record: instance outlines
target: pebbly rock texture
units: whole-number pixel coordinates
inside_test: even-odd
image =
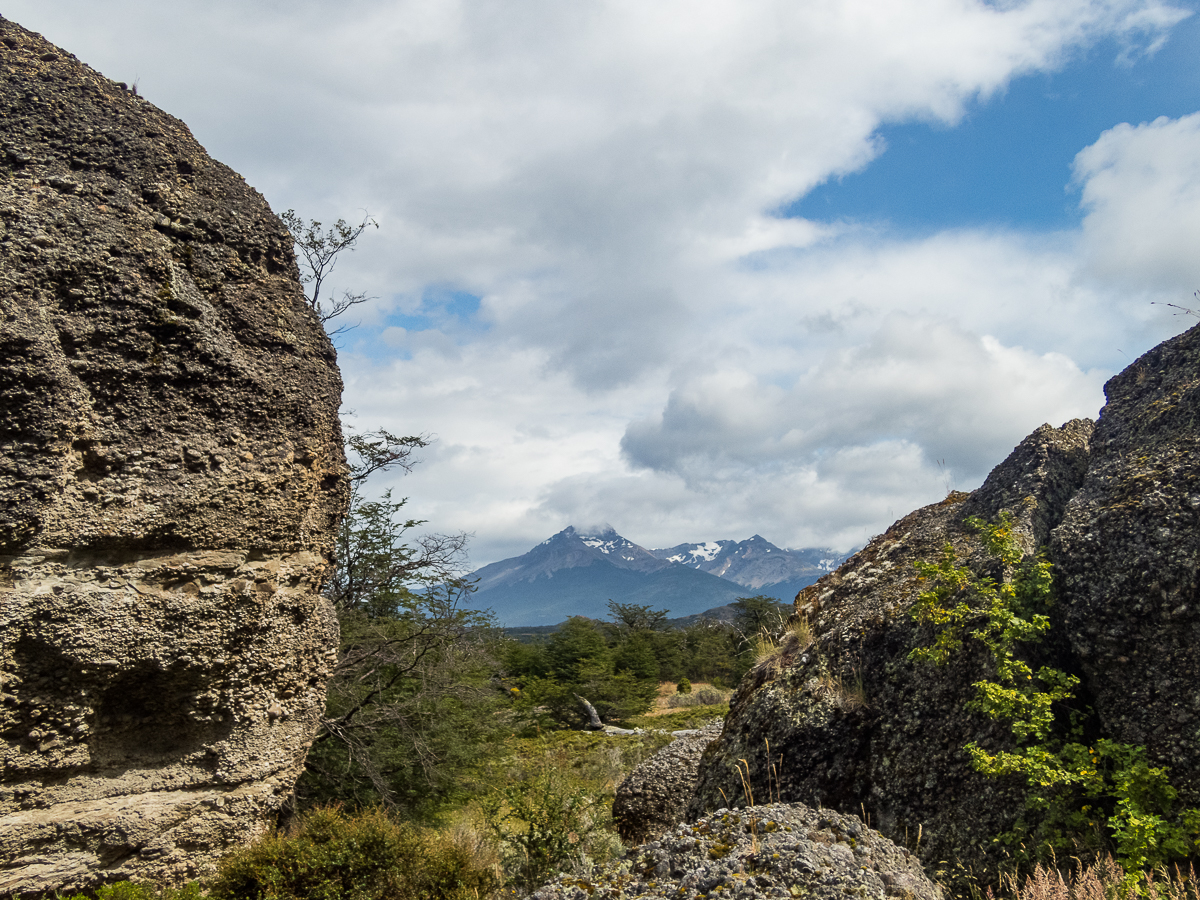
[[[349,495],[337,413],[341,388],[333,348],[303,298],[289,236],[263,200],[240,176],[209,158],[184,125],[29,31],[0,18],[0,894],[75,888],[128,877],[174,880],[201,872],[220,852],[261,833],[295,783],[321,712],[338,630],[329,603],[318,595]]]
[[[924,586],[917,580],[914,560],[937,560],[947,542],[980,572],[989,573],[994,562],[984,554],[978,536],[962,523],[969,514],[993,519],[1005,508],[1014,514],[1015,528],[1029,553],[1044,543],[1085,474],[1093,423],[1077,419],[1057,429],[1044,425],[1023,441],[975,493],[955,493],[900,520],[837,570],[797,595],[796,608],[811,630],[795,628],[784,638],[778,655],[753,669],[737,688],[721,737],[705,750],[687,815],[694,818],[716,807],[747,803],[746,786],[755,798],[828,806],[845,812],[860,811],[887,836],[917,848],[925,860],[985,860],[993,837],[1011,826],[1024,807],[1021,786],[989,780],[974,771],[962,746],[974,739],[989,747],[1011,747],[1009,729],[963,708],[975,695],[974,682],[990,675],[991,660],[969,644],[945,668],[908,660],[913,647],[930,643],[928,628],[912,621],[911,607]]]
[[[871,829],[854,816],[799,805],[771,804],[733,811],[723,808],[693,824],[677,826],[658,840],[630,850],[622,861],[587,876],[562,876],[533,894],[534,900],[635,900],[659,897],[677,900],[712,897],[746,900],[805,897],[811,900],[843,900],[847,897],[896,898],[900,900],[941,900],[942,893],[925,875],[915,857]]]
[[[620,837],[627,843],[641,843],[653,839],[682,820],[695,785],[701,754],[708,745],[719,736],[723,724],[717,721],[694,733],[680,736],[634,769],[617,787],[612,812]]]
[[[1200,325],[1150,351],[1106,384],[1107,403],[1096,427],[1090,469],[1054,535],[1053,554],[1059,574],[1063,628],[1105,733],[1123,742],[1146,745],[1152,758],[1171,767],[1185,805],[1200,805],[1200,459]]]

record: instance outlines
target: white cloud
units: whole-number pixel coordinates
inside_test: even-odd
[[[1200,129],[1200,112],[1174,120],[1164,117],[1136,126],[1121,124],[1105,132],[1096,142],[1076,155],[1074,176],[1082,185],[1082,205],[1087,212],[1083,229],[1092,270],[1099,277],[1139,288],[1150,286],[1174,292],[1185,299],[1200,283]]]
[[[866,166],[877,153],[880,123],[917,118],[954,124],[971,101],[1000,91],[1018,74],[1051,69],[1104,38],[1117,37],[1131,55],[1150,50],[1185,13],[1157,0],[826,0],[594,0],[382,0],[176,3],[10,0],[4,11],[121,81],[140,76],[143,94],[186,121],[215,156],[237,168],[277,206],[328,220],[367,208],[381,223],[338,274],[383,300],[362,311],[363,327],[343,338],[347,397],[361,427],[438,434],[425,464],[397,487],[437,529],[474,531],[476,563],[519,552],[567,524],[605,520],[642,544],[761,534],[780,544],[853,544],[951,486],[970,487],[1033,426],[1097,411],[1100,382],[1120,354],[1153,344],[1168,328],[1128,279],[1191,278],[1196,232],[1194,125],[1185,121],[1110,132],[1080,156],[1076,169],[1088,213],[1081,245],[1095,253],[1092,269],[1080,268],[1080,236],[953,232],[914,241],[771,215],[821,181]],[[435,298],[453,289],[480,297],[479,313],[456,318]],[[1175,222],[1178,239],[1162,240],[1162,221]]]

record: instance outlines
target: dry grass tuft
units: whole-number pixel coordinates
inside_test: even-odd
[[[840,708],[847,711],[869,708],[864,683],[861,675],[855,673],[848,679],[840,675],[824,674],[819,678],[817,690],[819,694],[832,700]]]
[[[1189,865],[1186,871],[1177,866],[1169,870],[1165,867],[1141,873],[1128,873],[1110,855],[1087,865],[1079,864],[1066,874],[1055,866],[1039,865],[1022,883],[1014,877],[1006,878],[1004,885],[1005,891],[1018,900],[1149,900],[1200,900],[1200,892],[1193,867]]]

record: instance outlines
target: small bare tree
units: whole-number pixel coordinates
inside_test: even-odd
[[[334,226],[324,231],[322,223],[316,220],[305,221],[290,208],[280,217],[289,231],[301,258],[301,283],[312,286],[305,296],[310,306],[317,314],[323,325],[340,316],[352,307],[373,299],[364,292],[354,293],[345,290],[340,298],[323,302],[321,298],[322,288],[335,268],[339,255],[346,251],[352,251],[362,234],[370,227],[378,228],[378,223],[367,214],[358,225],[352,226],[340,217]],[[354,326],[343,324],[331,332],[331,336],[345,332]]]

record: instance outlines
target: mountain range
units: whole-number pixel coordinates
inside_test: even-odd
[[[820,549],[784,550],[756,535],[744,541],[720,540],[649,551],[625,538],[609,527],[590,532],[567,527],[521,556],[492,563],[472,573],[477,582],[475,605],[492,609],[502,626],[553,625],[573,615],[606,618],[608,600],[669,610],[673,618],[700,614],[745,596],[761,594],[790,602],[797,592],[840,564],[847,556]]]

